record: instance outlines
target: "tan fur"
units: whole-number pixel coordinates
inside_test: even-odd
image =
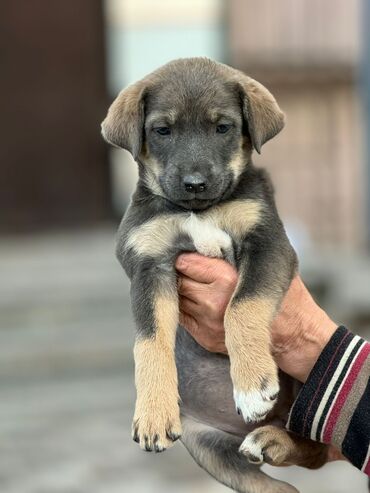
[[[154,302],[155,306],[156,333],[154,337],[149,339],[137,339],[134,349],[135,367],[135,380],[137,391],[137,398],[133,426],[133,432],[137,437],[142,448],[156,444],[161,449],[168,448],[172,443],[168,435],[181,436],[181,427],[178,404],[179,400],[177,376],[174,353],[175,337],[178,320],[178,302],[176,294],[158,295]]]
[[[277,379],[277,368],[270,351],[270,339],[269,328],[276,310],[276,300],[262,297],[256,297],[244,300],[238,303],[230,303],[225,314],[225,342],[230,358],[232,380],[235,388],[245,391],[257,390],[261,389],[261,378],[270,383],[275,383]]]
[[[161,215],[143,224],[132,232],[126,243],[126,248],[133,248],[137,254],[154,256],[163,255],[172,245],[177,235],[181,232],[188,232],[187,227],[184,227],[184,223],[189,219],[190,213],[173,215]],[[195,215],[201,220],[207,221],[208,220],[215,226],[231,235],[234,239],[239,240],[249,231],[255,227],[261,220],[263,209],[261,201],[249,200],[237,200],[216,206],[209,210]]]
[[[150,155],[144,142],[142,150],[139,157],[140,161],[145,163],[146,168],[146,172],[144,176],[144,180],[146,184],[151,190],[156,195],[164,197],[165,195],[159,183],[159,178],[161,170],[160,164],[154,157]]]
[[[165,112],[154,112],[149,115],[146,121],[146,126],[150,126],[155,122],[161,123],[164,126],[169,124],[172,125],[175,123],[178,115],[178,112],[174,109],[170,109]]]
[[[154,256],[163,255],[171,246],[179,230],[178,217],[173,215],[161,215],[143,224],[132,232],[126,243],[126,247],[130,248],[134,248],[137,254]]]
[[[220,119],[224,120],[226,118],[227,120],[228,116],[232,120],[234,118],[234,114],[224,109],[222,111],[222,115],[220,115],[220,109],[208,109],[207,111],[207,115],[210,122],[215,123],[219,121]]]
[[[263,461],[275,466],[282,466],[297,465],[313,469],[319,468],[326,463],[327,457],[327,446],[295,435],[275,426],[269,425],[258,428],[251,432],[241,446],[240,451],[251,458],[251,462],[255,462],[255,456],[256,450],[260,450],[263,455]]]
[[[241,149],[237,151],[228,165],[232,171],[234,176],[234,180],[237,180],[240,175],[243,171],[245,167],[245,164],[246,160],[245,155],[242,151]]]
[[[248,199],[246,200],[236,200],[215,206],[210,210],[201,215],[201,217],[208,217],[223,230],[230,233],[233,238],[239,240],[249,231],[253,229],[261,221],[263,209],[263,204],[256,200]]]

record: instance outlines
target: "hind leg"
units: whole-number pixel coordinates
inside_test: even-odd
[[[257,466],[250,464],[244,455],[238,451],[243,439],[230,434],[216,429],[185,417],[182,418],[183,432],[181,439],[182,442],[199,466],[204,469],[217,480],[235,491],[242,493],[297,493],[296,489],[288,484],[271,478],[261,471]]]
[[[250,462],[256,464],[261,464],[264,462],[277,466],[284,465],[297,465],[313,469],[319,468],[326,463],[327,457],[327,446],[323,444],[299,437],[283,429],[269,425],[255,429],[252,433],[248,434],[239,449],[241,453],[245,455]]]

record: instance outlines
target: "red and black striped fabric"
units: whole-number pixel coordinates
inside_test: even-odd
[[[351,333],[344,327],[339,327],[324,349],[301,390],[290,412],[287,428],[300,435],[313,440],[335,445],[353,465],[370,476],[370,386],[369,382],[370,370],[370,343]]]

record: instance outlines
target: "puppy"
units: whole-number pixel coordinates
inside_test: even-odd
[[[140,180],[118,231],[117,256],[131,281],[132,308],[137,327],[134,351],[137,398],[133,424],[133,437],[144,450],[161,452],[180,438],[196,462],[219,481],[237,491],[252,493],[290,493],[298,490],[287,484],[270,478],[258,469],[263,460],[275,465],[290,464],[318,467],[325,462],[326,446],[291,435],[284,428],[289,408],[297,392],[298,384],[286,375],[280,375],[280,385],[284,388],[279,398],[279,375],[270,350],[270,325],[296,271],[296,258],[275,207],[272,185],[265,171],[254,167],[251,158],[253,149],[260,153],[262,145],[281,131],[284,125],[284,115],[270,92],[258,82],[227,66],[204,58],[174,60],[122,91],[112,105],[102,125],[102,134],[106,141],[129,151],[138,163]],[[225,314],[225,340],[229,357],[210,353],[202,348],[180,327],[175,259],[183,251],[196,251],[206,256],[223,258],[234,264],[239,273],[239,281]]]

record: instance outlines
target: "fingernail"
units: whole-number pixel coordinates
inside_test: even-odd
[[[187,265],[187,261],[185,257],[184,259],[184,255],[181,255],[177,258],[176,263],[176,267],[180,269],[186,266]]]

